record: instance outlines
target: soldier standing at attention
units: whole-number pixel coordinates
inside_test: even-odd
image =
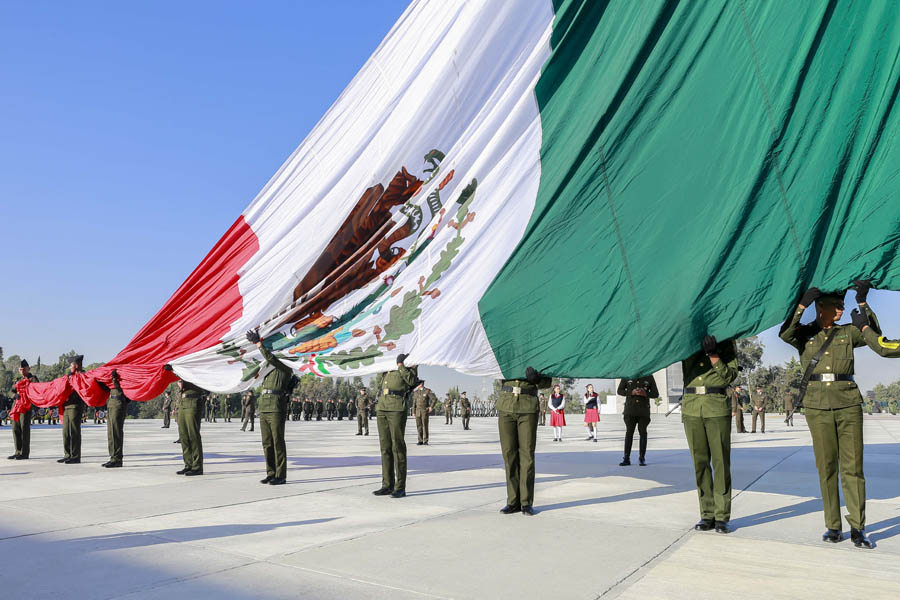
[[[323,416],[324,410],[324,405],[323,401],[320,397],[316,402],[316,409],[315,407],[316,415],[316,420],[321,421]]]
[[[7,458],[11,460],[22,460],[29,459],[30,455],[30,434],[32,414],[30,406],[29,409],[24,411],[15,418],[11,423],[15,450],[14,454]],[[20,363],[19,372],[22,379],[27,379],[32,382],[39,382],[38,378],[30,372],[30,366],[26,359],[22,359]]]
[[[755,395],[751,397],[752,416],[751,425],[751,434],[756,432],[757,417],[760,419],[761,433],[765,433],[765,416],[767,399],[761,386],[757,386]]]
[[[347,416],[348,420],[352,421],[356,420],[357,413],[356,398],[351,398],[347,403]],[[361,393],[364,390],[360,390]]]
[[[330,421],[337,416],[337,407],[334,398],[329,398],[328,402],[326,414],[327,414],[327,420]]]
[[[347,408],[347,404],[344,398],[340,398],[338,402],[337,409],[337,420],[340,421],[344,418]]]
[[[427,445],[429,440],[429,417],[434,405],[438,403],[438,400],[431,389],[425,387],[424,381],[420,381],[413,393],[413,407],[417,429],[418,437],[417,445]]]
[[[539,398],[539,426],[546,426],[546,415],[548,411],[548,400],[545,394],[540,393]]]
[[[198,476],[203,474],[203,456],[202,441],[200,431],[203,413],[205,409],[204,390],[190,382],[180,379],[178,383],[179,393],[177,419],[179,434],[183,452],[184,468],[176,472],[188,476]]]
[[[629,466],[635,426],[639,431],[639,466],[646,466],[645,460],[647,445],[647,430],[650,420],[650,407],[649,398],[659,398],[659,393],[654,377],[650,375],[634,379],[622,379],[617,390],[617,394],[626,398],[623,413],[623,417],[626,425],[625,446],[623,459],[619,466]]]
[[[371,404],[369,397],[367,395],[367,390],[363,388],[358,391],[359,393],[355,403],[356,412],[357,416],[358,432],[356,435],[363,435],[363,430],[365,430],[365,435],[369,436],[369,427],[368,423]]]
[[[733,387],[732,394],[732,398],[731,402],[732,408],[732,415],[735,419],[736,433],[747,433],[745,427],[743,417],[743,409],[744,403],[742,393],[742,389],[740,385]]]
[[[684,395],[682,401],[682,420],[694,466],[700,507],[701,519],[695,526],[696,530],[705,531],[715,528],[716,532],[729,534],[732,489],[730,463],[731,437],[731,411],[726,394],[727,387],[738,375],[737,352],[733,339],[718,343],[714,337],[707,335],[702,339],[702,350],[683,361]]]
[[[246,335],[248,341],[257,346],[266,362],[272,368],[265,376],[262,383],[258,405],[260,416],[262,442],[266,464],[266,477],[259,483],[273,485],[283,485],[286,481],[286,448],[284,436],[285,428],[285,416],[287,412],[287,399],[293,385],[293,370],[264,346],[257,331],[251,329]]]
[[[844,306],[843,293],[822,293],[818,288],[811,288],[805,292],[792,316],[782,328],[781,338],[798,349],[807,389],[801,398],[812,440],[823,500],[826,529],[822,540],[836,543],[842,540],[842,526],[838,480],[839,474],[848,513],[847,518],[851,528],[850,537],[856,547],[873,548],[872,544],[864,533],[866,492],[863,468],[863,432],[862,397],[854,380],[854,348],[867,345],[880,356],[891,357],[898,355],[872,327],[877,327],[877,320],[865,301],[871,284],[864,280],[855,280],[856,300],[863,313],[856,311],[852,313],[853,325],[836,324],[843,314]],[[816,321],[805,325],[800,323],[803,312],[814,301],[816,305]]]
[[[443,403],[444,412],[445,416],[445,425],[449,424],[452,425],[453,417],[453,401],[449,391],[447,392],[445,400]]]
[[[242,396],[242,426],[241,431],[245,431],[249,421],[250,426],[250,432],[254,431],[255,415],[255,411],[256,409],[254,396],[252,390],[246,390]]]
[[[790,392],[785,394],[783,402],[784,411],[786,416],[785,419],[785,423],[792,427],[793,425],[794,427],[793,418],[794,413],[793,398]]]
[[[526,367],[524,378],[502,380],[497,405],[499,434],[505,469],[507,488],[507,504],[499,511],[504,514],[510,514],[521,511],[525,515],[533,516],[534,487],[535,469],[534,463],[539,406],[538,399],[538,390],[548,387],[552,380],[543,376],[531,367]]]
[[[407,471],[407,454],[404,436],[407,417],[407,396],[416,384],[415,372],[404,365],[407,354],[400,354],[397,358],[397,369],[383,374],[379,377],[378,386],[380,396],[377,402],[377,422],[382,462],[382,487],[372,493],[380,496],[389,494],[394,498],[401,498],[405,496],[405,490]]]
[[[127,405],[130,401],[121,389],[121,385],[117,370],[113,369],[112,374],[112,387],[107,404],[108,418],[107,422],[108,448],[110,460],[101,466],[108,468],[117,468],[122,466],[124,438],[124,423],[127,412]]]
[[[81,459],[81,428],[85,406],[81,396],[73,389],[64,405],[63,431],[64,457],[56,462],[68,464],[79,464]],[[82,371],[83,355],[76,355],[70,359],[69,372],[68,378]]]
[[[467,397],[466,392],[462,392],[460,396],[460,409],[463,427],[465,431],[470,429],[469,425],[471,414],[471,403]]]
[[[312,400],[308,396],[304,401],[302,406],[303,412],[303,421],[310,421],[312,417],[312,413],[314,408],[314,404]]]
[[[161,428],[170,428],[172,407],[172,400],[171,393],[169,390],[165,390],[162,402],[163,420],[163,424]]]

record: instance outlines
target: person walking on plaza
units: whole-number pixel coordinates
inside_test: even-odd
[[[427,445],[429,441],[429,424],[430,414],[433,410],[434,405],[440,403],[431,389],[425,387],[424,381],[420,381],[413,393],[413,399],[412,404],[416,423],[418,438],[417,445]]]
[[[379,375],[378,386],[380,393],[377,403],[377,423],[382,461],[382,487],[372,493],[376,495],[390,495],[394,498],[401,498],[405,496],[407,469],[407,454],[404,436],[407,414],[407,397],[417,382],[415,372],[404,364],[407,354],[400,354],[397,358],[397,369]]]
[[[741,386],[739,384],[733,388],[732,393],[731,405],[732,411],[732,416],[735,420],[736,433],[747,433],[745,428],[743,416],[744,400]]]
[[[837,324],[844,312],[844,293],[824,293],[814,286],[804,293],[796,309],[782,328],[780,335],[783,340],[798,350],[803,374],[800,397],[811,436],[824,507],[826,530],[821,539],[835,544],[843,539],[839,479],[845,500],[851,540],[857,548],[873,548],[865,533],[866,517],[866,486],[863,468],[863,430],[862,397],[854,378],[854,349],[866,345],[882,357],[895,357],[900,353],[886,345],[877,331],[877,319],[866,302],[871,285],[867,280],[855,280],[856,300],[859,309],[852,313],[852,324]],[[800,323],[804,310],[815,302],[816,320],[807,324]]]
[[[521,511],[524,515],[533,516],[534,494],[536,438],[539,408],[538,397],[539,389],[544,389],[550,385],[552,381],[549,377],[545,377],[529,366],[525,370],[525,378],[502,380],[497,402],[499,436],[504,461],[507,489],[507,504],[499,511],[503,514],[511,514]]]
[[[751,426],[751,433],[756,433],[757,423],[757,417],[760,421],[760,433],[765,433],[765,418],[767,398],[766,397],[761,386],[756,386],[756,392],[751,398],[752,415]]]
[[[369,412],[371,408],[371,403],[365,388],[361,388],[354,405],[356,410],[356,415],[358,427],[358,436],[364,435],[369,436]]]
[[[453,400],[449,391],[448,391],[446,395],[445,401],[443,402],[443,406],[445,417],[445,425],[452,425],[453,421]]]
[[[732,407],[727,398],[727,387],[738,375],[737,350],[733,339],[718,343],[714,336],[706,335],[702,341],[702,349],[682,362],[684,393],[681,406],[683,424],[695,471],[701,519],[695,526],[696,530],[705,531],[713,529],[717,532],[726,534],[730,532],[729,525],[731,510],[732,489],[730,464]]]
[[[7,458],[14,460],[27,460],[30,456],[30,440],[32,413],[30,408],[15,416],[17,417],[11,422],[15,453]],[[26,359],[21,359],[19,367],[19,373],[22,379],[27,379],[32,382],[39,382],[38,378],[31,373],[29,364]]]
[[[539,426],[546,426],[546,415],[548,411],[548,399],[544,393],[539,393]]]
[[[117,370],[113,368],[112,375],[112,386],[107,404],[108,418],[107,422],[108,448],[110,460],[101,466],[108,468],[117,468],[122,466],[124,439],[124,424],[127,413],[127,406],[130,400],[122,391],[121,384]]]
[[[266,463],[266,477],[259,482],[263,484],[276,485],[285,484],[287,464],[285,438],[285,416],[287,412],[288,397],[293,386],[293,370],[264,345],[257,330],[251,330],[246,333],[247,340],[258,348],[270,370],[264,377],[261,386],[258,406],[263,450]]]
[[[470,422],[472,407],[470,400],[468,399],[465,391],[460,393],[460,408],[462,423],[464,430],[470,430]]]
[[[73,389],[64,405],[63,424],[63,435],[64,457],[56,462],[67,464],[78,464],[81,460],[81,428],[86,405],[81,396]],[[83,355],[75,355],[70,360],[68,378],[82,372]]]
[[[162,402],[163,420],[163,424],[161,428],[170,428],[172,407],[172,399],[171,392],[167,389],[164,393]]]
[[[585,441],[592,441],[596,443],[598,439],[599,407],[599,395],[595,392],[592,384],[588,384],[584,396],[584,403],[585,411],[584,422],[589,434]]]
[[[202,440],[200,431],[206,403],[204,390],[190,382],[180,379],[178,385],[179,393],[177,419],[179,434],[183,453],[184,467],[176,473],[188,476],[198,476],[203,474],[203,457]]]
[[[553,429],[555,442],[562,442],[562,428],[566,426],[565,415],[565,397],[561,392],[560,385],[555,385],[549,400],[549,408],[551,413],[550,420],[550,424]]]
[[[660,397],[654,377],[650,375],[634,379],[622,379],[617,390],[617,394],[626,397],[623,412],[623,418],[626,426],[625,445],[623,459],[619,466],[629,466],[635,428],[639,430],[639,466],[647,466],[645,461],[647,446],[647,430],[650,420],[650,399]]]
[[[241,431],[246,431],[248,421],[250,425],[250,432],[254,431],[256,405],[254,395],[251,390],[246,390],[242,395],[241,401],[242,407],[242,426]]]

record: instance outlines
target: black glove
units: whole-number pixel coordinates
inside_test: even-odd
[[[805,307],[809,306],[823,294],[820,289],[816,287],[811,287],[804,293],[800,300],[799,304]]]
[[[401,354],[397,356],[397,364],[399,365],[404,363],[408,356],[408,354]]]
[[[702,344],[702,348],[705,353],[709,355],[717,353],[717,339],[713,336],[708,335],[703,337]]]
[[[868,280],[858,279],[853,281],[854,286],[853,286],[856,291],[856,295],[855,296],[857,304],[865,304],[869,290],[873,287],[871,282]]]
[[[867,316],[865,313],[861,313],[858,309],[852,309],[851,316],[852,324],[857,327],[861,332],[864,327],[869,326],[869,321]]]
[[[258,344],[261,340],[260,336],[257,330],[249,330],[246,334],[247,340],[252,344]]]
[[[525,378],[528,382],[536,385],[540,380],[541,376],[534,368],[529,366],[530,367],[526,367],[525,374]]]
[[[163,369],[170,372],[174,370],[170,364],[165,364],[163,367]]]

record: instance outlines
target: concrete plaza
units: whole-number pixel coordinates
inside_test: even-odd
[[[0,460],[0,564],[4,565],[1,598],[109,599],[352,598],[755,598],[900,598],[900,418],[867,417],[865,467],[868,485],[868,530],[876,550],[856,550],[848,539],[835,546],[819,541],[824,525],[810,438],[802,416],[791,429],[769,414],[768,433],[735,435],[732,454],[734,495],[731,535],[694,532],[698,511],[692,468],[678,415],[654,417],[650,427],[649,466],[620,467],[624,426],[619,416],[603,416],[600,443],[586,442],[579,415],[572,415],[564,443],[554,443],[549,426],[538,429],[536,517],[498,514],[505,501],[505,485],[495,418],[473,418],[470,432],[434,416],[430,446],[416,446],[414,421],[408,422],[409,466],[408,496],[402,500],[372,496],[380,481],[380,461],[375,420],[369,437],[357,437],[354,422],[288,422],[289,484],[279,487],[258,484],[264,474],[259,431],[241,433],[239,423],[202,424],[206,475],[187,479],[174,473],[182,464],[176,429],[160,429],[160,421],[127,421],[124,469],[101,469],[107,459],[105,426],[85,425],[82,465],[57,465],[62,449],[60,427],[34,426],[31,461]],[[5,457],[13,447],[8,427],[0,429]]]

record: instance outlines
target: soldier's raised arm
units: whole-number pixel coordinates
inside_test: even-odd
[[[806,308],[823,294],[817,287],[811,287],[802,296],[798,306],[788,320],[783,324],[780,332],[780,336],[782,340],[798,349],[802,353],[807,340],[801,329],[800,320]]]
[[[627,385],[628,379],[624,378],[620,380],[620,383],[617,389],[617,395],[624,397],[628,395]]]
[[[648,396],[650,398],[659,398],[659,393],[658,388],[654,377],[651,375],[646,377],[649,383]]]
[[[251,330],[246,333],[247,340],[249,341],[257,346],[265,360],[274,368],[285,373],[293,374],[293,370],[278,357],[262,344],[261,338],[258,333],[258,330]]]

